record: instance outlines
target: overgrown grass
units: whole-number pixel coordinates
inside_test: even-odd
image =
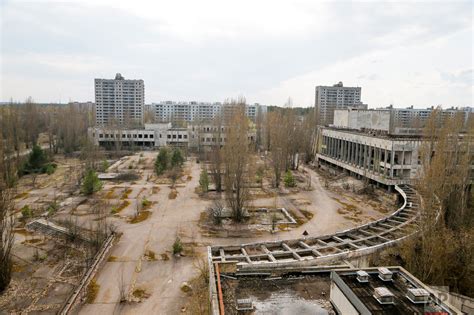
[[[112,208],[111,213],[114,214],[115,214],[120,212],[128,206],[130,205],[130,201],[126,200],[123,200],[121,204],[118,206]]]
[[[86,299],[86,303],[93,303],[99,291],[100,287],[99,283],[98,285],[97,283],[95,278],[91,280],[87,288]]]
[[[104,198],[106,199],[110,199],[114,198],[114,190],[113,188],[107,192]]]
[[[142,209],[145,210],[149,208],[152,204],[152,202],[148,200],[145,198],[144,198],[141,203],[142,205]]]
[[[16,199],[22,199],[26,197],[26,195],[27,197],[29,193],[27,192],[23,192],[18,194],[13,198]]]
[[[132,189],[131,188],[127,188],[122,194],[121,199],[126,199],[130,196],[129,195],[132,191]]]
[[[144,210],[146,211],[140,211],[138,215],[133,217],[134,218],[129,219],[128,223],[135,224],[144,221],[152,214],[150,213],[152,212]]]

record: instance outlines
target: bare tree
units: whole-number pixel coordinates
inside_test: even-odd
[[[285,170],[286,160],[287,143],[286,139],[286,132],[283,126],[284,120],[282,112],[273,112],[268,115],[269,117],[268,124],[269,122],[270,138],[271,142],[270,145],[270,149],[271,163],[274,175],[274,186],[278,188],[280,184],[281,178],[281,173]]]
[[[221,202],[220,200],[215,200],[213,205],[208,208],[208,212],[212,219],[214,224],[218,225],[220,224],[222,220],[222,216],[224,208],[224,206]]]
[[[212,128],[212,137],[215,141],[212,142],[210,156],[210,173],[214,183],[217,192],[222,192],[222,173],[223,155],[222,151],[223,137],[223,132],[224,128],[221,114],[217,114],[215,118]]]
[[[118,283],[119,297],[119,301],[120,303],[124,303],[128,301],[128,299],[127,284],[125,283],[124,276],[124,272],[123,267],[121,267],[119,273],[119,275],[117,279]]]
[[[242,97],[237,100],[232,100],[227,106],[231,106],[231,114],[226,135],[226,142],[223,148],[223,157],[225,173],[224,178],[226,200],[233,213],[233,218],[238,222],[243,220],[244,216],[244,208],[249,198],[248,185],[248,169],[250,158],[250,145],[248,137],[248,120],[245,113],[245,101]]]
[[[474,276],[472,271],[474,267],[474,217],[473,197],[471,180],[472,176],[471,162],[473,155],[472,146],[474,142],[474,129],[472,124],[465,126],[462,117],[456,117],[442,122],[439,117],[439,110],[435,110],[425,124],[424,133],[425,141],[420,151],[421,175],[417,188],[423,197],[422,219],[418,222],[422,231],[420,237],[414,238],[401,247],[399,256],[407,268],[423,281],[430,283],[449,285],[451,290],[468,295],[474,294]]]
[[[11,190],[5,187],[0,180],[0,292],[4,291],[10,283],[12,270],[11,250],[13,246],[14,236],[13,228],[14,224],[13,207],[13,198]]]

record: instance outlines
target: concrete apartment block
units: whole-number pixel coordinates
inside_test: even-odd
[[[344,87],[342,81],[332,86],[316,86],[315,93],[315,105],[319,125],[328,125],[333,123],[334,119],[334,112],[336,109],[355,108],[367,108],[367,106],[361,102],[361,87]]]
[[[96,124],[100,126],[121,125],[130,126],[130,127],[143,125],[144,99],[144,80],[125,80],[120,73],[116,73],[115,79],[95,79],[95,93],[96,115]]]
[[[212,103],[200,102],[179,102],[165,101],[167,102],[153,103],[155,111],[155,120],[159,122],[180,121],[190,122],[207,121],[211,120],[219,114],[225,114],[227,106],[219,102]],[[259,113],[259,112],[263,114],[267,112],[267,106],[256,103],[246,105],[246,113],[248,117],[254,121]]]

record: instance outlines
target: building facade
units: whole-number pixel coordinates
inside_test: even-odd
[[[179,102],[165,101],[167,102],[153,103],[155,111],[155,121],[159,122],[182,121],[188,122],[209,121],[215,118],[219,114],[226,112],[227,105],[217,102],[213,103],[199,102]],[[267,112],[267,107],[256,103],[257,104],[250,104],[246,105],[246,113],[248,117],[254,121],[259,113],[263,114]]]
[[[319,165],[326,165],[339,168],[347,171],[353,174],[367,178],[379,183],[389,186],[411,183],[414,179],[418,178],[421,167],[420,154],[422,139],[417,137],[396,137],[380,135],[373,135],[369,133],[358,131],[323,127],[319,129],[316,159]]]
[[[334,121],[330,126],[335,128],[370,131],[374,134],[387,134],[397,136],[417,136],[422,135],[425,126],[434,109],[433,108],[425,109],[415,109],[411,108],[405,109],[393,108],[392,107],[381,109],[356,109],[352,108],[342,109],[336,109],[334,112]],[[455,118],[456,114],[460,116],[465,128],[473,112],[471,107],[461,109],[453,108],[439,111],[436,120],[437,127],[441,127],[447,119]]]
[[[143,129],[126,129],[110,127],[97,127],[89,128],[88,132],[90,137],[96,145],[108,148],[145,148],[154,149],[167,146],[193,150],[200,152],[204,152],[209,151],[211,147],[218,145],[224,146],[226,139],[227,126],[217,127],[211,124],[189,124],[186,128],[173,127],[171,123],[157,123],[153,124],[145,124]],[[251,144],[256,141],[256,133],[255,129],[251,127],[248,133],[248,139]]]
[[[393,122],[396,127],[415,128],[422,128],[426,123],[428,119],[431,115],[435,108],[431,107],[425,109],[415,108],[411,106],[407,108],[399,108],[387,107],[393,114]],[[474,114],[474,109],[471,107],[456,108],[452,107],[450,108],[441,110],[439,118],[441,123],[442,122],[457,115],[462,115],[464,123],[466,124],[468,120],[470,115]]]
[[[115,79],[95,79],[95,104],[96,124],[100,126],[115,125],[138,126],[143,125],[144,111],[144,80],[125,80],[120,73],[116,73]]]
[[[334,110],[352,107],[353,108],[367,108],[367,106],[361,102],[361,87],[344,87],[342,81],[332,86],[316,86],[315,93],[315,104],[318,120],[318,124],[323,125],[333,124]]]

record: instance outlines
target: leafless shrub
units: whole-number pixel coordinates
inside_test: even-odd
[[[213,205],[208,208],[208,212],[213,221],[214,224],[219,225],[222,223],[222,216],[224,208],[224,207],[223,203],[219,200],[215,200]]]

